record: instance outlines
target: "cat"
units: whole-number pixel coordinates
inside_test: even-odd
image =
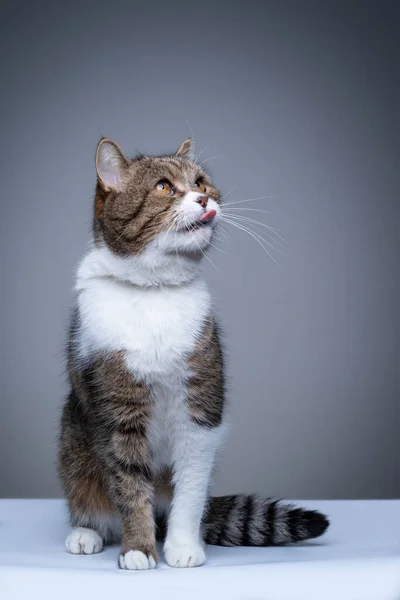
[[[75,554],[99,553],[105,544],[122,539],[118,562],[121,569],[153,569],[158,561],[156,540],[164,540],[164,557],[170,567],[195,567],[205,563],[205,543],[226,546],[262,546],[283,544],[318,537],[330,524],[325,514],[250,495],[211,497],[209,491],[214,461],[225,432],[224,368],[219,329],[213,313],[210,295],[200,270],[202,257],[209,246],[222,213],[220,195],[206,172],[194,160],[192,140],[185,140],[174,155],[125,157],[118,145],[103,137],[96,150],[97,181],[93,217],[93,243],[77,269],[76,298],[68,342],[68,366],[71,391],[62,412],[59,457],[59,471],[68,504],[72,529],[65,543],[68,551]]]

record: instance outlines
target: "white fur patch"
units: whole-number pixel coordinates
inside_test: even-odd
[[[92,554],[101,552],[103,548],[103,542],[97,532],[91,529],[80,527],[78,527],[73,529],[67,538],[65,543],[67,551],[73,554]]]
[[[154,569],[156,566],[156,562],[152,556],[147,556],[142,552],[138,550],[130,550],[123,555],[121,554],[119,558],[119,565],[121,569],[132,570],[143,570]]]
[[[198,219],[206,210],[197,202],[198,198],[204,196],[204,194],[192,191],[189,191],[184,195],[177,208],[176,212],[182,216],[182,223],[187,225]]]
[[[180,545],[165,548],[165,558],[168,565],[177,568],[182,568],[195,567],[204,564],[206,558],[204,548],[199,544],[190,544],[186,545]]]
[[[76,288],[78,292],[78,304],[81,322],[78,341],[81,358],[85,359],[90,354],[105,351],[125,351],[127,367],[137,378],[141,378],[151,383],[183,369],[185,364],[185,359],[194,349],[196,341],[203,329],[205,321],[211,310],[211,301],[205,282],[199,278],[183,286],[149,287],[145,288],[107,276],[86,276],[85,261],[80,269]],[[99,252],[86,256],[86,262],[97,259]]]
[[[191,422],[183,406],[180,410],[178,405],[174,418],[168,423],[170,427],[170,459],[174,467],[173,475],[174,495],[169,515],[167,535],[164,548],[165,552],[172,548],[186,546],[195,547],[202,544],[200,533],[200,525],[209,490],[209,486],[216,453],[221,443],[224,431],[224,425],[212,429],[202,428]]]
[[[179,221],[180,225],[187,227],[197,222],[203,213],[209,210],[216,210],[216,215],[212,222],[200,227],[189,233],[170,234],[170,236],[174,236],[173,241],[174,246],[179,250],[185,251],[204,251],[211,241],[213,230],[220,216],[221,208],[217,202],[209,198],[206,208],[201,206],[196,200],[205,194],[189,191],[182,199],[176,210],[176,214],[180,216]]]

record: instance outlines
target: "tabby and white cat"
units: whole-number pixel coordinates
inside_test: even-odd
[[[126,158],[114,142],[102,138],[96,152],[97,185],[95,194],[92,247],[82,260],[77,273],[76,303],[70,331],[68,358],[71,391],[63,411],[60,442],[59,469],[69,507],[73,529],[65,542],[69,553],[89,554],[101,551],[104,544],[122,538],[119,566],[124,569],[148,569],[157,566],[156,539],[163,539],[165,559],[171,567],[195,567],[205,562],[205,543],[226,546],[248,545],[265,546],[303,540],[321,535],[329,525],[325,515],[253,496],[209,497],[209,487],[215,456],[224,434],[224,378],[223,357],[209,293],[200,270],[202,255],[208,248],[221,215],[220,196],[207,174],[194,160],[191,140],[185,140],[175,155]]]

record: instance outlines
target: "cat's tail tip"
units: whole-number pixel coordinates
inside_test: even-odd
[[[204,522],[206,543],[224,546],[265,546],[282,545],[317,538],[324,534],[329,525],[329,520],[326,515],[318,511],[301,508],[275,500],[251,495],[238,495],[211,498]]]
[[[319,511],[314,510],[296,509],[301,510],[302,514],[303,526],[308,532],[308,539],[313,539],[319,537],[325,533],[329,526],[330,522],[327,516]]]

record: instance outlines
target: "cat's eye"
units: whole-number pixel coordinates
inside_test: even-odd
[[[171,196],[175,194],[175,190],[172,185],[168,180],[162,180],[157,183],[156,187],[157,191],[164,195],[169,196]]]
[[[202,193],[205,193],[206,191],[206,187],[204,183],[201,179],[198,179],[195,183],[196,187],[198,187]]]

